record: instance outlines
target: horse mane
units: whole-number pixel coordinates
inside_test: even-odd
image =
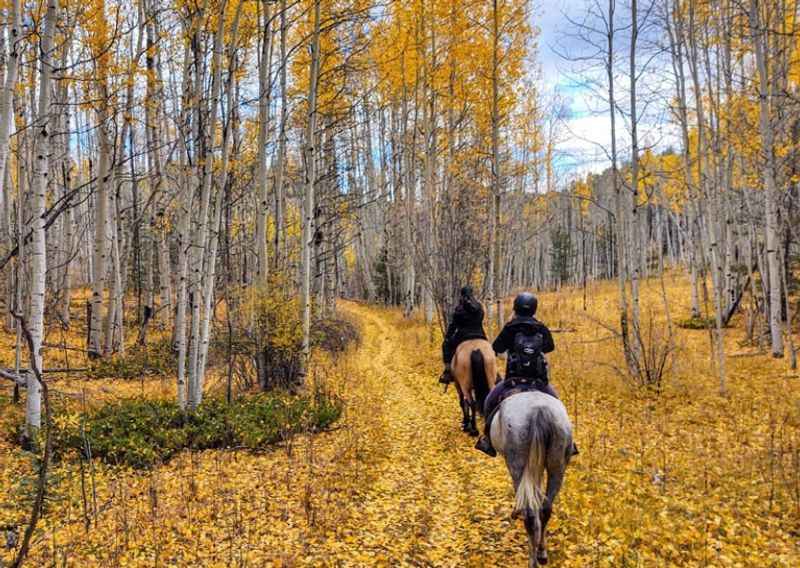
[[[470,355],[470,359],[472,375],[473,388],[475,392],[475,398],[478,405],[479,412],[483,415],[484,405],[485,400],[488,395],[490,390],[488,380],[486,373],[485,363],[483,355],[480,349],[474,349]]]

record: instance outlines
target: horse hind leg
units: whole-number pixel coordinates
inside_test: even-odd
[[[458,404],[461,408],[461,431],[466,432],[469,427],[469,413],[466,400],[464,400],[464,397],[459,389],[458,396]]]
[[[468,412],[465,399],[462,391],[457,381],[455,383],[456,389],[458,396],[459,406],[461,410],[462,414],[461,426],[461,430],[465,432],[467,431],[469,423],[469,419]]]
[[[554,501],[559,492],[562,485],[566,466],[566,461],[559,461],[553,466],[548,465],[547,472],[547,480],[546,497],[540,512],[541,528],[541,536],[536,555],[537,559],[540,564],[546,564],[548,560],[546,532],[547,525],[551,516]]]
[[[470,417],[470,407],[469,403],[466,399],[462,399],[461,403],[462,413],[462,431],[469,433],[470,431],[471,418]]]
[[[529,541],[529,568],[535,568],[540,564],[547,564],[547,555],[541,556],[541,543],[543,539],[543,527],[539,515],[528,513],[525,517],[524,522]]]
[[[468,433],[472,436],[477,436],[479,432],[478,432],[476,420],[477,410],[477,403],[474,399],[469,401],[470,422],[469,427]]]

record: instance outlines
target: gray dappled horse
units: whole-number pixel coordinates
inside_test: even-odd
[[[462,430],[473,436],[477,436],[476,413],[483,413],[483,405],[487,395],[496,382],[497,375],[495,354],[489,342],[484,339],[469,339],[460,343],[453,357],[451,364],[451,371],[455,380],[456,387],[462,412]]]
[[[512,517],[523,519],[529,540],[529,568],[547,563],[546,536],[546,526],[552,512],[553,504],[562,484],[566,468],[571,458],[572,440],[572,426],[563,403],[552,396],[536,391],[515,393],[500,404],[491,425],[491,441],[495,449],[504,456],[516,493]],[[546,492],[541,491],[545,469],[547,473]]]

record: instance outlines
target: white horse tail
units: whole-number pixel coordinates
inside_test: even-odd
[[[533,407],[529,420],[529,449],[528,458],[516,491],[514,508],[512,514],[514,518],[538,517],[544,501],[545,497],[542,487],[544,477],[545,459],[552,439],[553,417],[549,409],[543,406]]]

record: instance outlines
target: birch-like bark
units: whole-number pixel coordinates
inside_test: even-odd
[[[489,296],[488,304],[491,308],[496,321],[497,329],[501,329],[504,323],[503,319],[501,297],[499,286],[499,257],[500,245],[499,238],[501,178],[499,148],[499,129],[500,125],[499,106],[499,44],[500,38],[498,0],[493,0],[492,7],[492,71],[491,75],[492,91],[491,116],[491,145],[492,149],[491,164],[491,177],[492,181],[490,198],[489,241],[489,261],[487,273],[487,292]]]
[[[158,103],[163,95],[162,65],[154,52],[159,30],[154,16],[148,14],[146,28],[148,48],[146,62],[148,73],[147,87],[149,95],[145,110],[151,112],[147,130],[148,138],[148,156],[153,172],[154,178],[151,182],[151,193],[160,197],[164,184],[163,163],[161,152],[162,140],[162,129],[157,125],[164,117],[164,106]],[[160,304],[156,315],[163,321],[169,321],[173,316],[173,272],[171,268],[168,227],[163,211],[157,213],[158,223],[158,240],[159,286]]]
[[[205,374],[210,336],[210,325],[213,312],[214,285],[216,280],[217,254],[219,245],[220,229],[222,217],[224,191],[228,181],[228,167],[230,142],[233,137],[231,130],[233,125],[231,117],[235,112],[233,94],[233,88],[236,70],[235,59],[238,29],[243,2],[239,2],[229,35],[231,44],[226,91],[226,106],[228,110],[228,118],[223,133],[221,163],[221,169],[214,206],[209,248],[204,276],[204,316],[201,327],[200,348],[198,367],[198,374],[200,382],[200,393],[202,397],[202,388]]]
[[[191,99],[192,84],[190,71],[191,65],[191,51],[188,41],[184,47],[183,80],[183,99],[181,108],[180,127],[185,130],[179,134],[182,148],[180,156],[180,169],[183,174],[181,178],[181,206],[177,245],[178,287],[176,302],[177,309],[175,319],[174,331],[175,349],[178,354],[178,362],[176,387],[178,404],[182,410],[186,410],[188,395],[186,381],[186,365],[187,353],[186,320],[188,288],[188,266],[190,239],[190,224],[194,193],[192,189],[194,185],[192,170],[188,164],[189,149],[186,139],[189,128],[189,106]]]
[[[778,358],[784,356],[784,349],[782,324],[780,262],[778,254],[779,243],[778,234],[778,212],[774,138],[771,111],[773,99],[770,87],[769,66],[769,41],[767,35],[766,22],[762,21],[762,11],[765,10],[760,0],[750,0],[750,27],[752,32],[758,77],[759,107],[759,129],[765,158],[763,164],[763,176],[765,184],[765,222],[767,266],[769,274],[769,321],[772,356]]]
[[[634,340],[631,346],[635,358],[639,362],[643,345],[640,310],[639,293],[639,288],[641,272],[640,252],[644,247],[644,242],[640,240],[639,215],[640,184],[639,165],[639,150],[637,100],[637,91],[638,71],[636,67],[636,56],[639,31],[638,10],[637,0],[630,0],[631,21],[629,63],[630,111],[631,125],[631,188],[632,192],[631,213],[631,222],[629,237],[631,241],[629,249],[630,253],[631,301],[631,311]]]
[[[30,228],[32,235],[30,251],[31,267],[31,280],[29,312],[29,325],[32,347],[32,368],[42,369],[42,344],[44,336],[44,318],[47,262],[46,257],[45,216],[47,202],[51,129],[51,111],[50,107],[52,66],[51,59],[59,8],[57,0],[49,0],[44,20],[44,26],[39,55],[39,91],[38,110],[34,127],[35,137],[34,146],[35,156],[32,179],[30,206],[31,210]],[[37,378],[30,373],[27,380],[26,421],[26,434],[29,440],[33,440],[37,431],[41,426],[41,386]]]
[[[60,286],[62,295],[59,308],[59,313],[62,324],[66,326],[70,326],[71,318],[70,310],[72,299],[72,267],[75,254],[75,220],[72,206],[63,212],[62,235],[62,270]],[[61,106],[59,131],[60,153],[58,157],[60,169],[57,174],[61,180],[63,187],[62,197],[66,199],[73,190],[73,177],[71,157],[70,123],[71,119],[70,108],[67,103],[69,98],[69,86],[66,82],[62,82],[58,89],[59,102]],[[65,68],[69,50],[68,45],[64,45],[60,67]]]
[[[99,155],[95,195],[95,216],[93,254],[93,268],[91,304],[91,317],[89,337],[88,353],[90,358],[98,358],[103,356],[102,331],[104,295],[108,266],[108,225],[109,191],[110,180],[112,173],[110,165],[111,145],[108,132],[108,117],[106,105],[101,102],[101,107],[97,114],[99,124],[97,131],[99,151]],[[107,92],[105,86],[101,86],[100,97],[107,97]]]
[[[689,8],[689,26],[688,30],[690,54],[688,60],[693,84],[697,122],[697,153],[696,164],[702,200],[698,201],[698,217],[702,223],[699,231],[703,232],[703,224],[702,206],[704,201],[713,202],[709,197],[709,193],[704,160],[707,155],[707,149],[705,139],[705,108],[703,100],[703,93],[700,82],[699,69],[700,62],[697,46],[697,28],[695,18],[695,6],[690,1]],[[713,227],[714,219],[710,219],[710,223],[705,223],[706,229],[704,236],[708,240],[709,260],[711,264],[712,282],[715,294],[715,348],[717,360],[720,393],[724,395],[727,391],[724,339],[724,330],[722,324],[722,298],[718,267],[718,244],[715,231]]]
[[[190,408],[195,409],[202,401],[204,374],[199,365],[201,346],[201,333],[204,319],[211,316],[203,308],[204,275],[203,270],[206,264],[209,245],[209,211],[211,207],[213,143],[215,137],[221,92],[221,61],[223,48],[225,17],[218,17],[218,29],[215,31],[211,68],[212,80],[208,123],[203,125],[205,132],[198,132],[198,141],[203,149],[199,165],[201,172],[201,189],[199,218],[193,238],[191,260],[191,290],[192,320],[189,359],[189,388],[188,399]],[[196,62],[196,71],[195,88],[202,88],[202,76]],[[227,1],[223,0],[219,8],[219,15],[224,14]],[[195,52],[195,59],[202,54]]]
[[[630,372],[638,377],[638,371],[636,362],[633,358],[630,346],[629,313],[626,285],[627,276],[626,263],[625,239],[626,230],[625,219],[618,168],[618,153],[616,139],[616,117],[617,109],[614,79],[614,43],[616,31],[615,22],[615,13],[616,5],[615,0],[608,0],[608,7],[606,37],[607,47],[606,58],[604,63],[606,72],[611,133],[611,181],[615,207],[615,225],[616,229],[614,235],[616,247],[615,251],[619,294],[620,330],[625,358]]]
[[[113,353],[118,347],[120,354],[124,354],[124,339],[122,335],[123,327],[123,300],[124,290],[122,278],[123,270],[120,254],[120,244],[119,221],[121,217],[116,192],[110,192],[114,196],[111,202],[111,209],[115,214],[110,223],[112,235],[111,246],[111,257],[112,262],[111,273],[112,279],[109,300],[109,307],[107,314],[104,331],[105,335],[105,353]]]
[[[285,240],[284,201],[284,179],[286,148],[287,141],[286,130],[288,117],[287,94],[287,68],[288,64],[287,47],[287,0],[281,0],[280,29],[280,62],[279,60],[281,110],[278,133],[278,147],[276,159],[273,168],[275,175],[275,187],[274,191],[275,207],[275,219],[274,262],[276,268],[280,265],[281,259],[287,255],[284,244]]]
[[[167,231],[165,227],[160,227],[158,231],[158,247],[159,285],[159,290],[160,304],[158,310],[160,317],[168,318],[172,311],[172,303],[173,293],[171,277],[172,272]]]
[[[304,381],[307,372],[310,358],[310,337],[312,298],[311,285],[312,260],[311,255],[314,231],[314,196],[316,176],[316,150],[317,96],[320,60],[320,20],[321,0],[315,0],[313,11],[313,32],[311,40],[311,59],[310,63],[307,120],[305,134],[304,160],[305,170],[303,212],[301,287],[302,325],[303,332],[302,345],[302,372],[301,377]]]
[[[260,56],[258,64],[259,81],[257,159],[256,193],[257,192],[255,248],[257,255],[257,279],[261,285],[265,283],[268,271],[267,224],[267,218],[269,209],[268,198],[267,173],[267,138],[269,123],[271,84],[271,41],[272,37],[271,8],[272,3],[267,0],[262,0],[264,17]]]
[[[21,25],[21,0],[12,0],[8,20],[8,45],[10,49],[6,62],[5,79],[0,97],[0,183],[5,183],[6,178],[5,174],[8,160],[10,132],[13,119],[13,97],[17,82],[19,66],[19,56]],[[10,199],[11,192],[4,188],[0,188],[0,193],[4,199]]]

